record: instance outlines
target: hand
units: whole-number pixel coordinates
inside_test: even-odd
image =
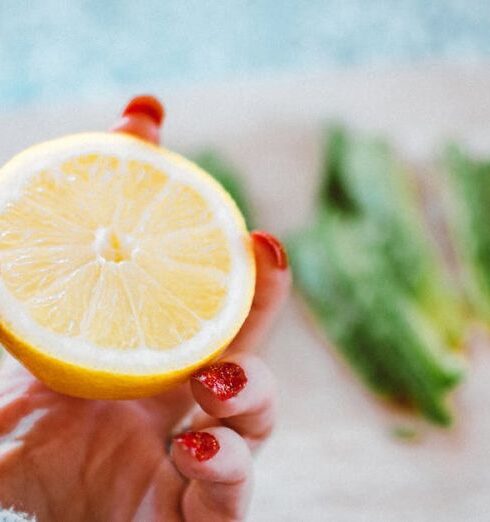
[[[265,364],[252,352],[260,343],[288,293],[290,277],[284,252],[274,238],[262,233],[253,233],[257,270],[256,294],[248,319],[220,362],[199,372],[187,383],[158,397],[133,401],[90,401],[63,396],[48,389],[8,355],[0,366],[0,505],[36,515],[38,522],[72,522],[167,521],[210,522],[243,520],[248,503],[251,481],[251,451],[266,439],[273,427],[275,395],[273,379]],[[186,433],[172,439],[182,422],[187,415]],[[196,414],[192,408],[201,406]]]

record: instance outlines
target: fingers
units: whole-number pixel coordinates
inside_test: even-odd
[[[182,500],[183,517],[186,522],[200,522],[204,520],[220,521],[243,520],[248,503],[251,487],[251,457],[250,452],[244,440],[236,432],[224,427],[215,427],[202,431],[185,433],[174,438],[171,450],[171,454],[175,465],[181,474],[190,480]]]
[[[191,387],[195,400],[212,419],[205,420],[206,425],[221,424],[233,429],[239,434],[246,439],[251,447],[255,447],[266,439],[272,431],[275,419],[276,407],[276,387],[274,378],[267,366],[261,359],[254,355],[246,353],[241,353],[203,369],[192,376]],[[202,418],[197,417],[194,424],[195,428],[201,427]]]
[[[291,282],[291,275],[288,266],[287,254],[279,241],[270,234],[260,231],[255,231],[251,235],[253,241],[257,270],[255,295],[249,315],[237,336],[231,344],[227,353],[233,353],[244,350],[251,350],[257,347],[263,339],[284,303],[288,295]]]
[[[256,447],[268,437],[274,426],[276,403],[275,382],[271,373],[263,361],[248,352],[258,345],[267,332],[288,296],[291,280],[286,253],[278,240],[268,233],[256,231],[252,235],[257,267],[257,275],[255,295],[250,314],[238,335],[228,349],[224,360],[196,372],[191,379],[191,389],[195,399],[207,415],[197,414],[193,424],[195,429],[220,424],[231,428],[245,438],[251,447]]]

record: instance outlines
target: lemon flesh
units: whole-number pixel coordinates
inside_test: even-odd
[[[255,264],[249,237],[242,216],[228,194],[205,172],[176,154],[123,134],[92,133],[70,136],[32,147],[14,158],[0,170],[0,340],[8,350],[39,378],[54,390],[78,397],[124,399],[152,395],[185,378],[193,371],[219,354],[237,333],[249,311],[254,292]]]

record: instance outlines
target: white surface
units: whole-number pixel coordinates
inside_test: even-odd
[[[473,343],[471,365],[466,383],[460,387],[456,395],[457,425],[449,432],[417,424],[421,440],[410,443],[399,442],[390,435],[392,427],[412,422],[372,399],[351,377],[304,321],[295,302],[289,304],[271,340],[267,356],[278,377],[282,403],[280,423],[272,440],[257,458],[257,485],[250,520],[254,522],[375,522],[490,521],[490,344],[481,337]],[[320,155],[321,129],[326,120],[339,118],[359,128],[385,131],[408,159],[419,160],[432,156],[445,137],[457,137],[490,154],[490,73],[484,68],[463,70],[428,67],[420,71],[339,73],[300,79],[281,79],[261,83],[157,93],[165,100],[169,116],[163,132],[166,145],[185,153],[197,145],[215,144],[246,172],[261,226],[280,234],[304,222],[309,212]],[[32,108],[21,114],[4,115],[0,120],[0,161],[31,143],[70,132],[103,129],[111,124],[113,116],[126,100],[113,100],[111,104],[94,107]]]

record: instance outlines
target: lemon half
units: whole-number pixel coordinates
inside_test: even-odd
[[[97,399],[127,399],[153,395],[186,378],[193,371],[221,353],[237,333],[250,310],[255,284],[255,265],[251,242],[242,217],[234,202],[219,184],[197,166],[172,152],[127,135],[115,133],[89,133],[70,136],[35,146],[16,156],[0,170],[0,342],[35,375],[54,390],[73,396]]]

